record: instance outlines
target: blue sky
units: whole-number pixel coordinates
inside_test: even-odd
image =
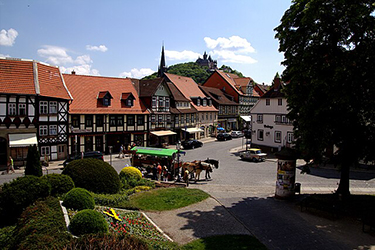
[[[0,56],[37,60],[53,65],[59,66],[62,72],[69,73],[74,69],[79,74],[140,78],[157,70],[160,61],[161,47],[164,42],[167,66],[183,62],[194,61],[206,51],[213,59],[218,61],[218,66],[225,64],[241,72],[246,76],[252,77],[256,82],[270,84],[276,72],[282,73],[284,68],[280,65],[284,55],[278,52],[278,41],[274,38],[275,34],[273,30],[280,22],[281,17],[291,4],[290,0],[174,0],[112,0],[105,1],[91,0],[62,1],[50,0],[0,0]]]

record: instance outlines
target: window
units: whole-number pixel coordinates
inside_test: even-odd
[[[293,132],[287,132],[287,143],[292,143],[294,140]]]
[[[123,126],[124,122],[124,118],[123,115],[117,115],[116,120],[116,125],[119,126]],[[134,115],[132,115],[133,117],[133,126],[134,124]]]
[[[194,123],[194,114],[191,114],[191,122]]]
[[[15,116],[16,114],[16,104],[14,103],[9,103],[8,106],[8,114],[11,116]]]
[[[93,125],[93,116],[91,115],[85,115],[85,126],[88,127],[92,127]]]
[[[209,106],[212,106],[212,100],[210,98],[209,102]]]
[[[270,99],[266,99],[266,106],[269,106],[270,104]]]
[[[151,122],[154,123],[156,122],[156,115],[151,115]]]
[[[282,99],[278,99],[278,105],[281,106],[282,106]]]
[[[103,106],[107,106],[107,107],[111,105],[111,103],[110,98],[106,97],[104,97],[103,100]]]
[[[166,98],[165,103],[166,108],[169,108],[170,106],[170,99],[168,98]]]
[[[109,125],[113,127],[114,126],[116,126],[116,116],[114,115],[110,115],[109,120]]]
[[[186,123],[190,123],[190,118],[188,114],[186,116]]]
[[[127,99],[126,101],[126,105],[129,106],[133,106],[133,100],[131,99]]]
[[[46,101],[41,101],[40,104],[40,114],[48,114],[48,102]]]
[[[158,115],[158,122],[161,123],[163,122],[163,115]]]
[[[263,123],[263,114],[258,114],[257,117],[257,122],[259,123]]]
[[[264,135],[264,130],[260,129],[258,129],[257,137],[259,141],[263,141]]]
[[[197,106],[200,106],[200,99],[198,97],[197,102]]]
[[[283,115],[282,118],[282,123],[289,123],[289,119],[285,116],[287,115]]]
[[[171,115],[168,114],[167,117],[167,122],[170,123],[171,121]]]
[[[49,146],[42,146],[41,149],[41,156],[48,155],[50,155],[50,150]]]
[[[144,124],[144,115],[137,115],[137,125],[139,126],[143,126]]]
[[[164,103],[164,98],[163,97],[159,97],[159,107],[164,107],[165,106]]]
[[[79,128],[79,115],[73,115],[72,118],[72,126],[77,128],[78,126]]]
[[[206,113],[206,120],[208,120],[208,113]]]
[[[175,116],[174,118],[175,120],[175,124],[178,125],[179,121],[179,116]]]
[[[274,140],[276,143],[280,143],[281,141],[281,131],[275,131]]]
[[[203,106],[207,106],[207,100],[205,99],[203,99]]]
[[[201,115],[201,119],[203,122],[204,118],[204,114]]]
[[[39,128],[39,134],[40,136],[44,136],[48,135],[48,126],[46,125],[41,125]]]
[[[50,125],[49,128],[49,134],[52,135],[57,135],[57,125]]]
[[[282,122],[282,118],[281,117],[283,116],[279,115],[275,115],[275,123],[281,123]]]
[[[103,127],[103,115],[96,115],[96,127]]]
[[[19,111],[18,112],[20,116],[25,116],[26,114],[26,104],[20,104],[18,105]]]
[[[157,106],[157,99],[154,95],[154,97],[152,97],[152,108],[156,108]]]
[[[49,113],[56,114],[57,112],[57,103],[58,102],[52,101],[50,102]]]
[[[127,115],[127,125],[130,126],[134,126],[135,124],[135,116],[133,115]]]

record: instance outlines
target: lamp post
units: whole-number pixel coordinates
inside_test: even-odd
[[[177,167],[178,165],[177,170],[177,181],[180,181],[180,177],[179,173],[180,169],[179,170],[180,164],[179,166],[180,160],[180,150],[181,142],[179,139],[176,145],[176,149],[178,150],[177,153]],[[175,170],[175,174],[176,176],[176,172]]]
[[[109,146],[110,160],[110,164],[112,167],[112,146]]]

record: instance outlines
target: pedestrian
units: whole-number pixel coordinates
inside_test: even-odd
[[[161,163],[158,163],[157,170],[157,180],[161,180],[162,168],[160,164]]]
[[[124,147],[122,144],[120,147],[120,149],[119,153],[118,158],[122,158],[120,157],[124,155],[123,154]]]
[[[168,170],[166,166],[164,164],[163,169],[163,180],[166,181],[167,181],[168,174]]]
[[[14,166],[14,162],[12,157],[10,155],[9,158],[7,172],[8,174],[10,169],[12,172],[13,173],[15,173]]]
[[[153,164],[152,171],[153,176],[153,180],[157,180],[157,169],[156,164]]]

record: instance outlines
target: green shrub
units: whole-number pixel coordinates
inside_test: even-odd
[[[139,250],[145,250],[149,249],[147,245],[144,240],[125,234],[98,234],[94,235],[84,235],[71,241],[67,247],[66,245],[66,250],[85,249],[116,249]]]
[[[89,192],[85,189],[81,188],[74,188],[68,192],[65,196],[63,202],[63,206],[64,206],[71,209],[78,210],[88,209],[92,209],[95,207],[95,203],[93,198]]]
[[[27,161],[25,171],[25,175],[32,175],[37,176],[39,177],[43,175],[42,170],[41,162],[40,161],[40,157],[37,146],[35,145],[28,147]]]
[[[16,179],[9,183],[4,184],[0,193],[0,225],[7,225],[14,224],[19,216],[25,208],[34,202],[38,199],[47,197],[50,193],[51,187],[49,183],[46,179],[41,178],[31,175],[28,176],[20,177]]]
[[[75,187],[74,184],[74,183],[70,176],[61,174],[57,174],[53,173],[54,174],[50,174],[42,176],[41,178],[43,178],[47,179],[51,186],[51,195],[54,196],[58,196],[64,194],[68,192]]]
[[[120,179],[124,179],[124,178],[128,180],[130,179],[134,179],[138,180],[142,179],[142,174],[139,169],[138,169],[134,167],[124,167],[121,171],[119,175],[120,177]]]
[[[38,201],[33,205],[29,206],[21,215],[14,230],[14,232],[10,249],[62,249],[71,240],[71,236],[67,231],[64,217],[58,199],[49,196],[45,201]]]
[[[77,213],[72,219],[69,226],[70,231],[75,235],[80,236],[78,235],[97,233],[107,233],[108,231],[108,225],[106,221],[101,213],[93,210],[91,209],[86,209]]]
[[[11,226],[9,226],[1,228],[0,229],[0,247],[1,245],[4,249],[8,249],[9,248],[9,244],[12,242],[14,230],[15,229],[15,225]]]
[[[70,176],[73,180],[76,187],[81,187],[96,193],[117,193],[120,188],[120,180],[118,175],[115,169],[109,164],[103,161],[96,159],[87,158],[87,159],[74,160],[67,165],[64,169],[62,173]]]
[[[90,193],[94,199],[96,205],[106,206],[115,207],[120,204],[128,201],[128,196],[125,194],[100,194]]]

